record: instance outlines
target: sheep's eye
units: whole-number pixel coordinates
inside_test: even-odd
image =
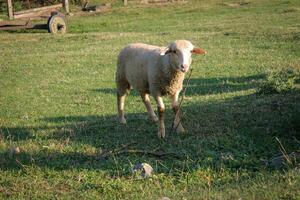
[[[177,51],[175,50],[173,50],[173,53],[177,54]]]

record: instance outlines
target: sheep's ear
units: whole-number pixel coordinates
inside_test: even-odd
[[[192,49],[191,53],[196,54],[204,54],[208,53],[204,50],[199,48],[193,48],[193,51]]]
[[[164,56],[165,55],[171,52],[171,49],[168,47],[166,48],[162,51],[160,55]]]

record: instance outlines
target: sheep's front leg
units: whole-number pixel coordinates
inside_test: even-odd
[[[177,130],[175,131],[178,133],[184,133],[185,131],[181,123],[181,119],[180,119],[182,114],[179,108],[178,101],[179,92],[176,92],[175,94],[171,96],[172,100],[172,108],[174,112],[175,116],[174,122],[173,124],[173,128]]]
[[[159,121],[158,120],[158,119],[153,110],[151,106],[149,95],[145,93],[141,93],[141,97],[143,101],[143,103],[144,103],[149,115],[150,119],[155,122]]]
[[[160,96],[156,96],[155,98],[157,105],[158,110],[159,122],[158,122],[159,124],[158,137],[163,138],[165,137],[165,132],[164,115],[165,108],[162,97]]]

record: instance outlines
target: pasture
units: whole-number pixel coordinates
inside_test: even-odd
[[[300,101],[299,80],[294,90],[280,94],[257,94],[258,87],[265,80],[267,71],[287,68],[300,69],[300,2],[296,0],[277,0],[219,1],[189,0],[188,4],[174,4],[166,6],[113,6],[111,12],[82,16],[75,15],[69,18],[67,35],[51,35],[42,30],[0,32],[0,199],[158,199],[165,197],[172,199],[300,199],[300,174],[298,161],[289,154],[300,150]],[[166,139],[157,138],[157,125],[148,120],[145,108],[138,94],[134,91],[127,97],[125,109],[127,125],[117,124],[116,98],[114,77],[117,56],[121,48],[129,43],[140,42],[163,46],[174,40],[186,38],[209,53],[204,56],[193,56],[193,70],[182,108],[184,114],[183,125],[189,131],[183,135],[171,133],[173,115],[168,98],[164,98],[166,106]],[[153,176],[147,179],[131,174],[132,165],[143,162],[148,163],[154,168]],[[125,145],[133,152],[101,156],[106,152],[113,151]],[[276,165],[269,164],[277,155],[285,155],[287,162]],[[151,154],[153,151],[166,154],[162,156]],[[17,146],[20,150],[19,154],[14,152]],[[146,153],[133,153],[138,150]]]

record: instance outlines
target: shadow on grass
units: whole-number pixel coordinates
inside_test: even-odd
[[[20,27],[19,29],[11,30],[0,30],[0,33],[4,33],[17,34],[33,34],[40,33],[38,34],[43,33],[49,33],[47,27],[47,22],[46,20],[45,24],[37,24],[33,25],[36,27],[32,28],[22,28]],[[19,27],[15,26],[13,26],[17,28]]]
[[[256,75],[244,77],[225,77],[219,78],[197,79],[191,79],[187,91],[186,95],[193,95],[197,94],[202,95],[215,94],[231,92],[235,92],[244,90],[253,89],[257,87],[259,83],[265,76],[265,75],[260,74],[262,75]]]
[[[94,89],[90,90],[90,91],[99,93],[108,94],[116,95],[117,91],[116,88],[97,88],[99,89]],[[138,92],[137,91],[132,89],[131,91],[130,89],[130,95],[133,96],[140,96]]]
[[[190,171],[198,168],[227,169],[234,170],[241,169],[253,171],[259,170],[265,167],[261,159],[268,159],[280,151],[279,144],[274,137],[278,137],[288,153],[299,149],[300,131],[300,95],[299,90],[289,94],[281,95],[256,95],[242,96],[218,102],[198,103],[188,103],[182,107],[185,114],[183,124],[189,133],[182,135],[170,132],[173,116],[171,110],[167,110],[166,117],[167,138],[163,140],[157,137],[157,125],[149,121],[146,113],[135,113],[127,114],[127,125],[119,125],[115,116],[65,116],[40,119],[42,124],[48,125],[37,127],[21,127],[15,128],[1,127],[1,138],[10,138],[13,143],[25,141],[39,147],[35,150],[23,151],[12,159],[7,152],[1,152],[0,170],[20,169],[24,165],[35,165],[46,168],[52,168],[57,170],[74,169],[101,169],[112,175],[125,175],[129,173],[131,164],[142,162],[150,163],[158,173],[176,173],[176,171]],[[158,157],[147,154],[138,154],[130,153],[100,158],[101,152],[111,151],[128,143],[136,143],[128,148],[152,152],[155,148],[162,152],[176,154],[176,157],[172,156]],[[194,84],[202,82],[194,79]]]
[[[215,78],[193,79],[193,78],[190,80],[186,95],[193,95],[197,94],[202,95],[217,94],[221,93],[234,92],[256,88],[261,80],[265,78],[265,75],[261,74],[262,75],[256,75],[244,77],[229,77]],[[98,89],[94,89],[90,90],[93,92],[97,92],[107,94],[116,94],[116,89],[114,88],[99,88]],[[131,90],[130,95],[139,96],[139,95],[135,90]]]

